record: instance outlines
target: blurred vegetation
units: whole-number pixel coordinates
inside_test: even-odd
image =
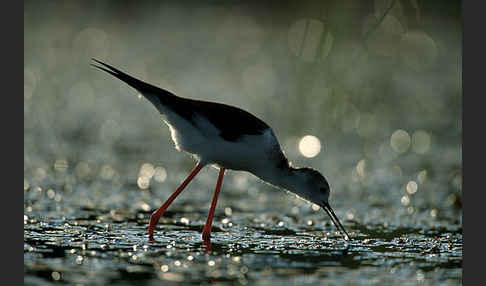
[[[166,172],[168,182],[178,183],[193,163],[189,157],[174,150],[168,129],[163,125],[155,109],[147,102],[138,98],[136,92],[121,82],[92,68],[89,64],[91,58],[102,60],[152,84],[169,89],[181,96],[227,103],[250,111],[272,126],[289,158],[297,165],[310,165],[322,171],[336,191],[333,195],[355,201],[366,199],[376,206],[385,203],[388,195],[406,213],[413,214],[418,209],[461,207],[462,163],[462,33],[460,1],[387,1],[335,0],[327,1],[24,1],[24,192],[39,185],[43,188],[54,186],[62,191],[75,189],[79,181],[90,184],[110,182],[115,189],[125,186],[139,187],[141,168],[145,162]],[[305,134],[318,137],[323,147],[317,157],[307,158],[299,153],[298,142]],[[159,189],[155,181],[151,186]]]

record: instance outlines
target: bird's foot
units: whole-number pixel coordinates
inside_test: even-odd
[[[210,239],[206,239],[208,240],[203,240],[203,244],[205,248],[206,253],[210,253],[211,251],[211,243]]]
[[[203,242],[204,241],[210,242],[210,233],[203,232],[202,235]]]
[[[206,253],[210,253],[211,249],[211,237],[210,232],[205,229],[202,234],[203,244],[205,247]]]

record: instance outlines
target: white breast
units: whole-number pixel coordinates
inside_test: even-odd
[[[271,129],[267,129],[262,135],[245,135],[236,141],[227,141],[219,136],[220,131],[205,118],[199,117],[195,117],[196,126],[175,114],[168,113],[165,121],[170,129],[172,138],[178,150],[182,150],[197,156],[202,164],[216,164],[228,169],[249,171],[250,172],[255,172],[269,164],[269,152],[274,152],[281,149]]]

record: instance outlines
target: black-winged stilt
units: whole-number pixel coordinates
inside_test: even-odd
[[[292,167],[282,150],[277,139],[272,130],[266,123],[253,115],[239,108],[223,104],[179,97],[168,91],[154,86],[137,79],[103,62],[93,59],[98,65],[92,63],[92,65],[116,77],[135,89],[155,106],[164,117],[165,123],[169,126],[172,138],[178,150],[182,150],[195,156],[197,163],[189,175],[163,205],[151,214],[148,230],[149,241],[154,241],[153,235],[156,224],[167,208],[204,166],[209,164],[219,168],[219,174],[213,198],[203,231],[202,237],[205,242],[209,242],[213,217],[224,174],[226,169],[246,171],[251,173],[274,186],[290,191],[302,198],[322,207],[343,236],[345,240],[349,240],[349,236],[328,202],[330,188],[326,179],[316,170],[305,167],[298,168]]]

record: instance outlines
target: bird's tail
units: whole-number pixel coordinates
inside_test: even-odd
[[[92,60],[98,64],[91,63],[91,65],[110,74],[124,82],[138,91],[142,95],[146,98],[160,110],[160,105],[163,105],[173,101],[177,97],[169,91],[159,88],[137,79],[123,72],[112,66],[102,62],[93,58]]]

